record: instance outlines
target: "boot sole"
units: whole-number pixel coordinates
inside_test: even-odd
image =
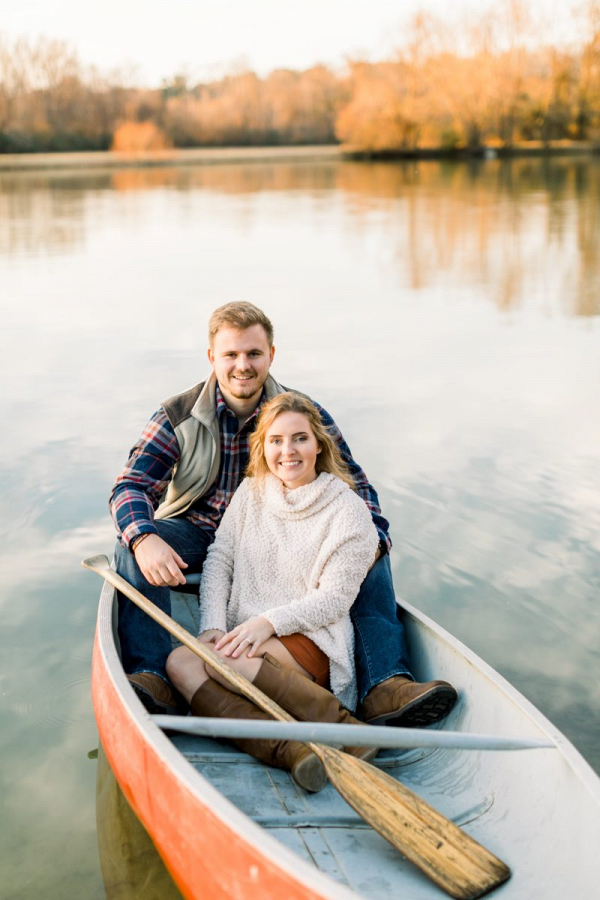
[[[325,770],[317,757],[312,752],[295,765],[292,771],[292,777],[295,782],[305,790],[314,793],[321,791],[326,785],[328,780]]]
[[[404,706],[400,709],[375,718],[368,721],[369,725],[378,725],[389,724],[396,727],[424,727],[439,721],[449,714],[457,700],[457,692],[452,688],[437,686]]]

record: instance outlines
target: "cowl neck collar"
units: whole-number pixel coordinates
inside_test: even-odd
[[[279,478],[271,474],[265,477],[264,494],[266,504],[270,512],[281,518],[290,519],[305,518],[318,513],[344,491],[350,489],[345,483],[330,473],[320,473],[316,479],[308,484],[291,490],[285,487]]]

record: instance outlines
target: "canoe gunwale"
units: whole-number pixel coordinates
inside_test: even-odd
[[[266,900],[279,900],[282,895],[291,900],[358,900],[360,895],[312,866],[241,811],[205,778],[158,727],[136,696],[123,671],[115,639],[113,615],[116,606],[114,589],[106,583],[101,594],[96,635],[92,689],[99,733],[109,760],[126,796],[145,825],[184,896],[196,900],[201,896],[216,900],[255,896],[259,890]],[[445,677],[454,681],[461,699],[446,721],[432,728],[452,727],[451,720],[461,724],[460,730],[473,731],[480,717],[501,724],[498,734],[515,723],[524,737],[549,739],[555,747],[541,752],[541,765],[549,784],[556,776],[562,785],[562,796],[578,797],[580,804],[570,817],[571,827],[578,833],[580,862],[595,859],[594,842],[600,835],[600,778],[566,737],[547,718],[497,671],[421,611],[401,602],[416,678]],[[220,828],[231,838],[223,857],[224,866],[236,865],[224,881],[200,881],[202,893],[198,893],[198,876],[185,891],[186,857],[179,860],[184,879],[177,877],[179,871],[152,828],[152,823],[125,787],[126,776],[118,771],[119,760],[111,756],[110,740],[103,739],[104,725],[110,733],[110,713],[102,694],[109,694],[114,708],[127,717],[127,728],[170,773],[169,795],[182,785],[197,804],[196,834]],[[529,791],[528,767],[508,767],[509,777],[493,763],[481,773],[480,790],[486,790],[485,822],[479,811],[472,821],[482,821],[484,842],[494,852],[517,859],[526,838],[541,822],[552,822],[552,832],[546,831],[561,859],[565,846],[563,829],[569,826],[556,802],[548,819],[548,808],[539,802],[544,792],[537,791],[537,806],[527,805],[528,827],[521,834],[505,827],[510,797],[506,789]],[[454,780],[465,785],[464,776],[476,770],[453,770],[446,750],[432,750],[421,757],[429,760],[422,770],[417,768],[417,792],[420,778],[431,776],[433,755],[438,761],[433,766]],[[542,868],[523,866],[520,879],[517,875],[497,891],[520,898],[525,885],[537,887]],[[563,890],[547,895],[561,898],[577,871],[562,863]],[[411,897],[412,875],[406,882],[400,878],[398,884],[407,900]],[[600,877],[600,863],[593,862],[587,878]],[[148,793],[153,783],[148,776],[147,783],[138,782],[140,794]],[[246,854],[244,878],[240,858],[247,850],[253,854],[251,867]],[[198,854],[187,845],[180,851],[194,857]],[[455,816],[451,795],[446,814]],[[492,830],[501,825],[501,835]],[[256,872],[254,883],[248,873]],[[568,867],[568,882],[563,882]]]
[[[262,861],[268,868],[272,877],[274,871],[280,872],[279,889],[292,886],[300,888],[288,896],[333,900],[358,900],[359,895],[333,880],[301,859],[246,815],[201,775],[153,721],[131,687],[123,669],[114,637],[113,624],[113,610],[116,600],[114,588],[105,581],[100,598],[94,652],[92,682],[92,697],[100,739],[112,769],[127,799],[151,836],[167,867],[185,896],[194,897],[198,894],[187,893],[179,873],[174,869],[167,851],[161,847],[156,835],[151,818],[129,789],[107,728],[101,695],[106,690],[107,678],[119,704],[148,752],[154,754],[161,765],[172,773],[177,782],[226,829],[237,838],[241,839],[257,857],[257,865]],[[266,885],[258,881],[253,889],[264,891]],[[268,891],[263,896],[272,896]]]
[[[521,711],[530,721],[537,734],[527,735],[533,738],[542,734],[554,744],[557,752],[565,759],[572,771],[583,784],[600,808],[600,779],[595,771],[571,742],[542,712],[505,678],[467,646],[424,613],[403,600],[400,604],[405,618],[408,616],[421,629],[431,633],[434,639],[443,641],[451,651],[477,670],[478,674]]]

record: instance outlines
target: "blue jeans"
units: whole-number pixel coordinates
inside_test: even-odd
[[[355,634],[355,659],[358,684],[359,700],[361,703],[371,688],[393,675],[405,675],[412,678],[408,665],[404,631],[394,593],[389,555],[387,554],[377,561],[366,577],[350,612]]]
[[[124,669],[129,674],[145,671],[154,673],[167,680],[165,664],[172,647],[170,634],[123,595],[118,592],[119,610],[119,635]],[[189,564],[183,575],[201,571],[208,549],[213,539],[213,535],[183,518],[155,521],[158,534]],[[116,571],[163,611],[171,615],[170,588],[151,586],[140,570],[133,553],[117,543],[115,554]]]
[[[360,702],[371,688],[393,675],[400,674],[411,676],[408,667],[404,633],[394,593],[389,556],[385,555],[372,568],[365,579],[351,611],[355,634],[355,658]],[[165,662],[172,648],[170,635],[143,611],[119,593],[119,634],[124,670],[130,674],[147,671],[166,679]],[[155,521],[158,533],[188,564],[185,575],[201,571],[213,535],[182,518]],[[141,572],[133,554],[118,543],[115,553],[115,565],[117,572],[166,613],[171,614],[170,589],[155,587],[149,584]]]

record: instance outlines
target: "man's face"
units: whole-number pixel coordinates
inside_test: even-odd
[[[256,324],[244,330],[228,327],[220,329],[214,337],[212,346],[208,351],[208,358],[214,370],[220,387],[225,399],[248,400],[256,396],[257,403],[274,355],[274,347],[270,346],[265,331],[261,325]]]

